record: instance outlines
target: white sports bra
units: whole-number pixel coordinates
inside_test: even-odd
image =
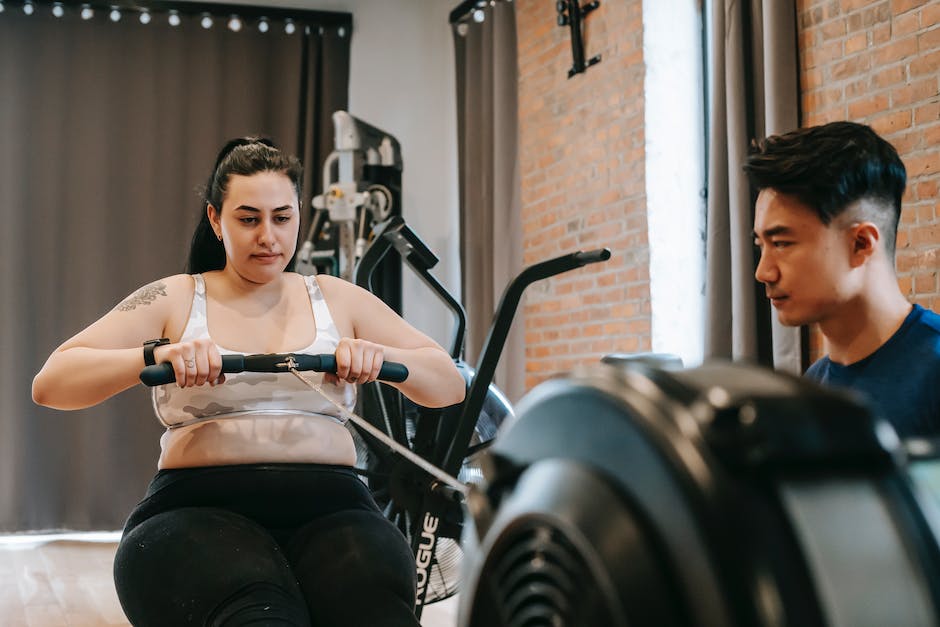
[[[179,388],[175,383],[154,387],[152,391],[153,407],[159,420],[169,431],[181,430],[208,422],[235,419],[239,422],[253,421],[267,417],[296,417],[309,416],[328,417],[339,422],[340,411],[317,392],[306,386],[291,373],[244,373],[227,374],[223,385]],[[334,353],[339,340],[339,334],[315,277],[306,275],[305,280],[316,325],[316,337],[313,343],[301,350],[291,351],[296,354],[309,354]],[[188,321],[181,337],[180,342],[209,337],[206,309],[206,291],[203,276],[196,273],[193,301]],[[334,385],[323,382],[323,373],[307,372],[303,376],[320,385],[324,393],[348,410],[352,411],[356,400],[356,386],[349,384]],[[220,354],[237,353],[219,346]],[[160,443],[165,444],[166,436]]]

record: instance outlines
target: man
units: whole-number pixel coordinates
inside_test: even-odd
[[[866,397],[876,410],[893,424],[901,437],[940,437],[940,315],[909,303],[900,291],[895,272],[895,242],[907,173],[895,149],[867,126],[849,122],[836,122],[767,138],[756,145],[743,168],[758,191],[753,234],[761,255],[755,276],[763,284],[782,325],[794,326],[818,323],[830,352],[811,366],[805,376],[825,384],[852,388]]]

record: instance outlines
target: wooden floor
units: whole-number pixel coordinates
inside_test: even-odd
[[[129,625],[121,609],[113,586],[111,570],[116,543],[75,540],[57,540],[27,543],[19,542],[4,542],[0,537],[0,627],[96,627]],[[423,627],[454,627],[456,623],[456,597],[428,606],[424,612],[422,622]]]

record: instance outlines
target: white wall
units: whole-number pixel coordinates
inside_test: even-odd
[[[643,11],[645,78],[645,129],[647,217],[649,233],[652,351],[679,355],[687,366],[700,364],[704,353],[704,230],[705,226],[704,117],[702,64],[702,28],[700,3],[695,0],[668,1],[643,0]]]
[[[459,261],[456,108],[453,46],[448,17],[457,0],[239,0],[241,4],[350,12],[353,16],[350,69],[349,113],[396,136],[403,148],[403,216],[441,261],[432,273],[460,300]],[[405,268],[403,284],[404,313],[407,319],[441,343],[449,341],[451,321],[446,311],[414,275]]]

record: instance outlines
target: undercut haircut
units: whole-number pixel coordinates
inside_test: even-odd
[[[743,167],[751,183],[758,191],[769,188],[781,193],[793,196],[816,213],[823,224],[828,225],[857,201],[869,200],[873,210],[863,211],[859,217],[878,225],[890,258],[894,256],[897,230],[906,183],[906,170],[895,148],[866,125],[845,121],[841,121],[797,130],[755,141]]]

